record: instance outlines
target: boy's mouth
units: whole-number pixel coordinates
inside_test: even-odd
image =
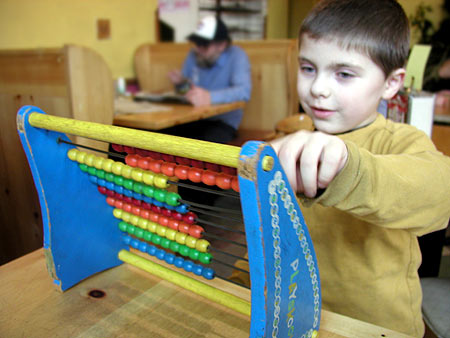
[[[335,111],[313,106],[310,106],[310,108],[314,116],[318,118],[326,118],[334,114]]]

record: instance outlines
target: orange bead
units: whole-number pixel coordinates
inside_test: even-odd
[[[159,217],[159,215],[155,213],[150,213],[149,221],[150,220],[154,222],[158,223]]]
[[[202,181],[202,170],[197,168],[190,168],[188,172],[188,177],[192,182],[199,183]]]
[[[165,175],[171,177],[175,176],[174,175],[174,171],[176,166],[174,163],[163,163],[161,166],[161,172]]]
[[[232,189],[237,192],[241,191],[239,189],[239,181],[237,176],[234,176],[231,181],[231,189]]]
[[[189,235],[196,238],[201,238],[203,233],[204,233],[204,229],[201,226],[197,225],[191,225],[189,228]]]
[[[126,203],[125,205],[124,203],[123,210],[127,212],[131,212],[132,208],[132,206],[130,204]]]
[[[183,222],[180,222],[180,223],[178,227],[178,231],[179,231],[183,233],[187,233],[188,235],[190,226],[187,224]]]
[[[120,200],[116,200],[114,204],[115,207],[121,209],[123,208],[124,203]]]
[[[115,206],[115,199],[110,197],[107,197],[106,202],[109,204],[107,205],[114,206]]]
[[[144,157],[140,157],[138,161],[138,167],[139,167],[146,170],[149,168],[150,161],[146,158]]]
[[[141,208],[140,210],[140,208],[136,206],[132,206],[131,212],[135,215],[140,215]]]
[[[174,219],[170,219],[168,225],[168,227],[175,230],[179,230],[179,226],[180,222]]]
[[[161,216],[160,218],[159,216],[158,223],[160,224],[167,227],[169,223],[169,219],[166,217]]]
[[[217,186],[225,190],[227,190],[231,188],[231,182],[232,176],[222,173],[218,175],[217,174],[216,181]]]
[[[148,210],[142,209],[140,211],[140,216],[146,219],[149,219],[150,215],[150,212]]]
[[[189,177],[188,176],[189,167],[182,165],[178,165],[177,167],[176,165],[174,172],[175,176],[179,178],[180,179],[185,180]]]
[[[136,167],[138,163],[138,157],[135,155],[127,155],[125,158],[125,163],[130,166],[132,167]]]
[[[149,169],[152,171],[156,173],[160,173],[161,171],[161,166],[163,162],[160,160],[154,160],[156,161],[151,161],[149,165]]]
[[[216,184],[216,176],[217,174],[209,170],[204,170],[202,174],[202,182],[207,185],[212,186]]]

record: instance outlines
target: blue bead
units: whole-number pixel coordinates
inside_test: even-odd
[[[139,247],[140,242],[138,240],[134,239],[131,241],[131,246],[136,249]]]
[[[209,268],[204,268],[202,274],[203,277],[209,280],[213,279],[215,275],[215,273],[213,269]]]
[[[153,199],[153,204],[160,207],[164,207],[164,203],[160,202],[155,199]]]
[[[107,182],[106,186],[105,187],[109,190],[113,191],[115,188],[115,184],[111,182]]]
[[[175,255],[174,255],[170,253],[166,253],[165,257],[164,258],[165,261],[169,264],[173,264],[175,259]]]
[[[148,244],[144,242],[141,242],[138,249],[142,252],[145,252],[143,253],[147,252]]]
[[[133,192],[133,198],[138,200],[142,200],[142,197],[143,195],[139,193]]]
[[[105,186],[107,181],[103,179],[98,179],[97,184],[103,187]]]
[[[164,250],[158,249],[157,250],[155,256],[156,257],[161,260],[165,260],[164,259],[165,254],[166,254]]]
[[[175,210],[175,207],[170,205],[166,203],[163,204],[165,204],[165,208],[169,210]]]
[[[150,197],[143,195],[143,196],[142,200],[147,203],[149,204],[153,204],[153,199]]]
[[[152,256],[155,256],[158,249],[154,246],[152,245],[148,245],[147,252],[149,254]]]
[[[182,268],[183,267],[184,259],[180,257],[176,257],[173,264],[177,267],[180,268]]]
[[[123,194],[124,189],[123,188],[122,186],[115,185],[114,191],[118,193],[119,194]]]
[[[96,176],[90,175],[89,174],[89,179],[92,183],[97,184],[98,178]]]
[[[129,189],[124,189],[123,192],[124,195],[128,197],[132,197],[132,191],[128,190]]]
[[[181,204],[176,207],[176,211],[183,214],[187,213],[188,209],[186,205],[185,204]]]
[[[193,264],[193,267],[192,272],[197,275],[200,276],[202,276],[203,267],[202,266],[197,264]]]
[[[183,269],[188,272],[191,272],[193,268],[193,262],[189,260],[185,260],[184,264],[183,265]]]
[[[130,245],[130,243],[132,239],[132,237],[127,235],[126,235],[124,236],[123,237],[123,241],[126,245]]]

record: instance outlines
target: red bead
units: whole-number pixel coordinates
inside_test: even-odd
[[[190,225],[186,223],[182,222],[180,224],[179,222],[178,231],[179,231],[183,233],[189,233],[189,231]]]
[[[148,219],[150,218],[150,214],[151,214],[148,210],[144,209],[140,209],[140,211],[139,215],[143,218]]]
[[[232,176],[227,174],[221,173],[216,178],[216,182],[217,186],[225,190],[227,190],[231,188],[231,182]]]
[[[183,215],[183,221],[189,224],[191,224],[195,223],[196,218],[198,217],[195,216],[197,215],[192,212],[189,212]]]
[[[172,214],[171,210],[165,208],[161,208],[161,214],[167,217],[171,217],[172,215]]]
[[[101,186],[97,186],[98,191],[102,194],[106,194],[107,193],[107,189],[106,188]]]
[[[132,201],[133,205],[137,206],[141,206],[142,204],[142,202],[141,201],[136,199],[132,199]]]
[[[161,172],[165,175],[171,177],[175,176],[174,175],[174,172],[176,165],[175,163],[165,163],[161,165]]]
[[[201,226],[197,225],[191,225],[189,229],[189,235],[196,238],[201,238],[203,233],[204,233],[204,229]]]
[[[127,196],[123,196],[123,201],[127,203],[132,203],[132,198]]]
[[[188,178],[193,182],[198,183],[202,181],[202,170],[201,170],[197,168],[190,168],[188,172]]]
[[[221,165],[220,167],[221,171],[222,172],[226,174],[233,175],[235,173],[234,168],[233,168],[226,166]]]
[[[169,162],[174,163],[175,161],[175,157],[173,155],[165,154],[161,154],[161,158],[166,162]]]
[[[215,172],[219,172],[220,171],[219,167],[220,166],[214,163],[205,162],[205,168],[207,169]]]
[[[213,172],[209,170],[204,170],[202,174],[202,182],[207,185],[211,186],[215,185],[216,177],[216,173]]]
[[[181,213],[172,211],[171,214],[172,218],[173,218],[179,221],[183,220],[183,215]]]
[[[151,210],[151,205],[149,203],[141,201],[143,202],[141,203],[143,208],[148,209],[146,210]]]
[[[133,154],[135,153],[135,149],[134,147],[124,146],[123,145],[124,152],[128,153],[129,154]]]
[[[204,162],[202,161],[195,160],[191,159],[190,163],[192,167],[202,169],[204,168]]]
[[[116,144],[112,144],[111,147],[112,145],[112,149],[118,152],[124,152],[123,147],[122,145]]]
[[[116,196],[116,193],[115,192],[111,190],[107,190],[106,193],[107,196],[118,198]]]
[[[237,176],[233,176],[231,183],[231,187],[234,191],[238,192],[240,191],[239,188],[239,181]]]
[[[162,210],[161,212],[162,208],[160,207],[155,205],[151,205],[151,209],[152,211],[157,213],[160,214],[161,214]]]
[[[177,157],[179,156],[175,157],[176,164],[177,163],[181,165],[184,165],[189,166],[190,164],[190,159],[183,157]]]
[[[143,149],[136,148],[135,150],[136,154],[137,154],[143,157],[147,157],[148,155],[148,151]]]
[[[155,160],[160,160],[161,158],[161,154],[157,152],[152,151],[148,151],[148,156]]]
[[[178,165],[177,167],[176,165],[174,172],[175,176],[182,180],[186,180],[188,177],[189,167],[188,167],[184,165]]]

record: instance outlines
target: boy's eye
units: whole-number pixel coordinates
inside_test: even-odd
[[[301,72],[306,73],[314,73],[314,68],[311,66],[307,65],[304,65],[300,66],[300,68]]]
[[[339,78],[344,79],[349,79],[354,77],[355,75],[351,73],[347,72],[338,72],[337,75]]]

